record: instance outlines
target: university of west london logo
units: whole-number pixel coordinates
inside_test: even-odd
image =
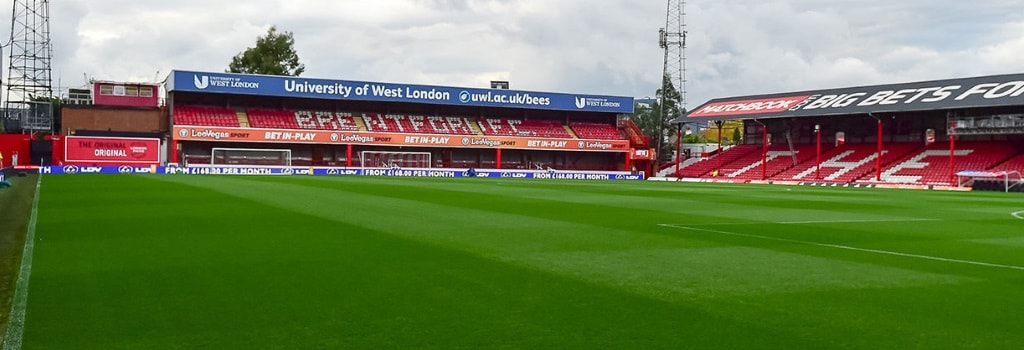
[[[586,98],[580,97],[575,97],[575,105],[578,109],[582,109],[586,107]]]
[[[203,90],[201,89],[206,89],[209,85],[209,77],[204,75],[205,76],[202,76],[194,75],[194,86],[198,89]]]

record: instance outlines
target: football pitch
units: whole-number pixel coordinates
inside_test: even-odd
[[[27,301],[11,309],[24,311],[24,327],[18,336],[23,349],[74,348],[119,349],[382,348],[699,348],[863,348],[1018,348],[1024,341],[1024,197],[1016,194],[678,183],[350,177],[253,177],[161,175],[70,175],[42,177],[33,245]]]

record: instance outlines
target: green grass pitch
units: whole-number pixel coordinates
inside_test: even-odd
[[[668,183],[342,177],[252,177],[149,175],[43,176],[23,338],[24,349],[69,348],[123,349],[382,348],[582,348],[764,348],[859,349],[1017,348],[1024,343],[1024,219],[1024,198],[1017,194]]]

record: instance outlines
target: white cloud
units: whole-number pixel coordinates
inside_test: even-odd
[[[232,56],[249,46],[272,25],[295,33],[297,49],[310,77],[447,85],[486,86],[489,80],[508,79],[516,89],[651,96],[660,82],[662,53],[657,46],[657,30],[664,25],[664,1],[499,0],[314,0],[225,2],[190,0],[167,2],[114,0],[110,1],[69,0],[51,3],[51,29],[54,47],[54,77],[66,86],[80,85],[83,73],[103,80],[152,80],[158,70],[162,76],[172,69],[223,71]],[[715,97],[1015,72],[1023,72],[1024,22],[1018,16],[1024,0],[1002,0],[907,2],[884,0],[836,0],[827,2],[807,0],[689,0],[687,6],[689,103],[691,107]]]

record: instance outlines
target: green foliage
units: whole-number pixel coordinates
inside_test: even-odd
[[[276,26],[272,26],[265,35],[258,38],[255,46],[249,48],[233,57],[226,72],[237,73],[288,76],[299,76],[304,72],[305,68],[304,64],[300,63],[298,55],[294,48],[294,40],[293,33],[288,31],[278,32]]]
[[[675,148],[675,139],[677,131],[677,125],[670,122],[686,113],[680,106],[681,96],[667,75],[663,81],[664,88],[660,88],[656,91],[655,102],[649,107],[636,105],[633,114],[629,116],[645,135],[650,136],[655,148],[659,148],[657,142],[661,143],[659,159],[663,161],[669,160]],[[666,106],[663,113],[662,103]]]
[[[739,142],[741,138],[741,134],[739,128],[734,128],[736,129],[733,129],[732,141],[737,143]]]

